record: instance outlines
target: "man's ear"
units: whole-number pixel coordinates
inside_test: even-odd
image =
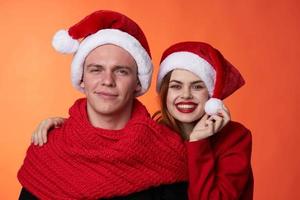
[[[142,88],[139,77],[137,75],[137,85],[135,91],[135,93],[139,93],[142,89]]]
[[[135,90],[135,93],[139,93],[142,89],[141,85],[142,84],[138,83]]]
[[[85,60],[83,64],[83,69],[80,83],[80,86],[83,90],[85,86],[84,83],[83,79],[84,79],[85,65]]]

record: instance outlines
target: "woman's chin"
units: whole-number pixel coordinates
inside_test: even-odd
[[[176,117],[174,118],[180,122],[180,123],[189,124],[194,124],[202,117],[196,116],[179,116],[181,117]]]

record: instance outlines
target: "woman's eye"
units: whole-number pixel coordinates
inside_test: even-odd
[[[170,85],[169,88],[176,89],[180,89],[182,87],[179,85]]]
[[[204,88],[202,85],[193,85],[192,88],[194,89],[198,89],[196,90]]]

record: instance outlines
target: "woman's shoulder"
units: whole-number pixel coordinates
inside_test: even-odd
[[[215,145],[216,146],[222,147],[226,149],[230,148],[234,148],[240,146],[247,147],[251,148],[252,142],[252,138],[251,131],[242,124],[238,122],[232,121],[230,121],[221,131],[217,133],[213,136],[212,141]]]
[[[242,124],[238,122],[234,121],[230,121],[220,132],[220,133],[224,132],[222,133],[227,134],[230,136],[246,136],[251,137],[251,131],[246,127]]]

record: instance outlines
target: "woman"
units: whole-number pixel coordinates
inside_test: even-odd
[[[237,199],[245,200],[253,198],[253,179],[251,165],[251,147],[252,143],[250,131],[239,123],[232,121],[228,123],[230,119],[229,113],[220,100],[226,98],[243,85],[244,81],[238,70],[231,65],[222,55],[219,51],[205,43],[197,42],[182,42],[171,46],[164,52],[161,60],[160,69],[157,78],[157,90],[159,94],[161,102],[161,114],[158,121],[170,127],[178,132],[186,141],[188,156],[189,182],[188,194],[190,200]],[[63,123],[63,118],[51,118],[42,122],[32,136],[32,142],[41,145],[47,140],[46,132],[49,128]]]
[[[157,90],[160,96],[162,104],[161,108],[162,116],[161,121],[181,133],[183,137],[189,140],[186,144],[188,153],[189,185],[188,193],[190,200],[209,199],[253,199],[253,180],[251,166],[251,149],[252,143],[250,131],[240,124],[236,122],[231,121],[221,130],[219,124],[228,119],[227,113],[223,110],[219,110],[222,105],[220,99],[224,99],[244,84],[244,80],[236,68],[235,68],[224,58],[220,52],[209,45],[205,43],[197,42],[182,42],[174,45],[168,48],[163,54],[157,80]]]

